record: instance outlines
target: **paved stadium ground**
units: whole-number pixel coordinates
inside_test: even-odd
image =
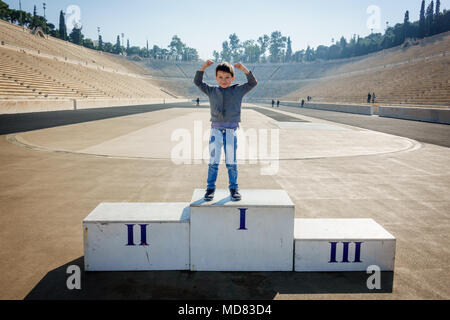
[[[197,272],[110,272],[86,273],[82,275],[82,291],[71,291],[66,288],[67,266],[75,264],[83,268],[82,221],[100,202],[189,202],[194,189],[205,187],[206,164],[194,161],[190,164],[176,164],[171,161],[171,132],[181,128],[192,130],[195,120],[206,130],[209,117],[207,106],[197,108],[189,104],[176,104],[66,111],[0,116],[0,241],[2,245],[0,269],[0,299],[9,299],[254,299],[450,299],[450,259],[450,161],[450,126],[288,107],[273,108],[250,105],[244,108],[242,129],[280,129],[280,158],[278,170],[274,175],[261,175],[262,164],[252,164],[245,161],[239,166],[239,182],[242,189],[286,189],[296,206],[296,217],[313,218],[373,218],[397,238],[395,272],[382,274],[382,289],[376,292],[366,289],[367,273]],[[227,188],[226,170],[221,164],[217,188]]]
[[[358,127],[381,132],[410,138],[422,142],[446,147],[450,147],[450,125],[424,122],[382,117],[353,114],[313,109],[282,106],[274,109],[291,112],[297,114]],[[272,109],[268,103],[266,106]]]

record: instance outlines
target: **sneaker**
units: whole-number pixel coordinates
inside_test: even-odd
[[[214,197],[215,189],[207,189],[204,198],[205,201],[209,201],[213,200]]]
[[[230,196],[233,202],[234,201],[239,201],[241,200],[241,196],[238,191],[237,189],[230,189]]]

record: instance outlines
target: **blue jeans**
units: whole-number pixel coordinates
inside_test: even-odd
[[[209,144],[210,160],[208,168],[207,189],[215,189],[221,155],[222,147],[223,145],[225,152],[226,168],[228,169],[229,185],[229,189],[238,189],[237,179],[238,175],[237,163],[236,158],[237,142],[236,129],[219,129],[211,128],[211,134]]]

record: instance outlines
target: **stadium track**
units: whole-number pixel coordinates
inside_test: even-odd
[[[445,147],[450,147],[450,125],[381,117],[345,113],[312,109],[281,106],[273,109],[268,105],[260,105],[268,108],[264,109],[249,107],[268,116],[277,121],[293,121],[287,116],[273,111],[279,110],[357,127],[404,137],[412,139],[420,142],[432,144]],[[197,107],[191,103],[179,103],[177,104],[165,104],[134,106],[100,108],[60,111],[0,115],[0,135],[22,132],[91,121],[95,121],[105,119],[143,113],[171,108],[208,108],[204,106]]]

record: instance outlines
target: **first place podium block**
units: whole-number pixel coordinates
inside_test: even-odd
[[[147,270],[189,270],[189,203],[101,203],[83,220],[85,264],[85,271],[124,271]]]
[[[293,261],[294,205],[285,190],[240,190],[243,200],[235,202],[231,201],[229,191],[224,189],[217,189],[213,201],[206,203],[203,199],[205,191],[201,189],[195,189],[190,206],[190,254],[192,271],[293,271]]]

